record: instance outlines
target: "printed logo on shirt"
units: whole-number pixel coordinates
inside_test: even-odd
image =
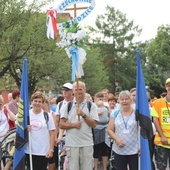
[[[42,128],[43,124],[40,120],[36,119],[32,119],[34,120],[31,120],[30,125],[31,123],[31,130],[36,131],[40,130]]]

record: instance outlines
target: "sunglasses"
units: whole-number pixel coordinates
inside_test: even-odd
[[[69,91],[71,89],[66,88],[62,88],[62,91]]]

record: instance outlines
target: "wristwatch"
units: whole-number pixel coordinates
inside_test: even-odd
[[[87,116],[85,113],[82,117],[85,119]]]

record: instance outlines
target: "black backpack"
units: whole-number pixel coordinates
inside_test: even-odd
[[[43,112],[46,123],[47,124],[49,120],[49,116],[47,112],[43,111],[45,112]]]

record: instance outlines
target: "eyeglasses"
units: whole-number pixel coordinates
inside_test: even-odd
[[[69,91],[71,89],[66,88],[62,88],[62,91]]]

